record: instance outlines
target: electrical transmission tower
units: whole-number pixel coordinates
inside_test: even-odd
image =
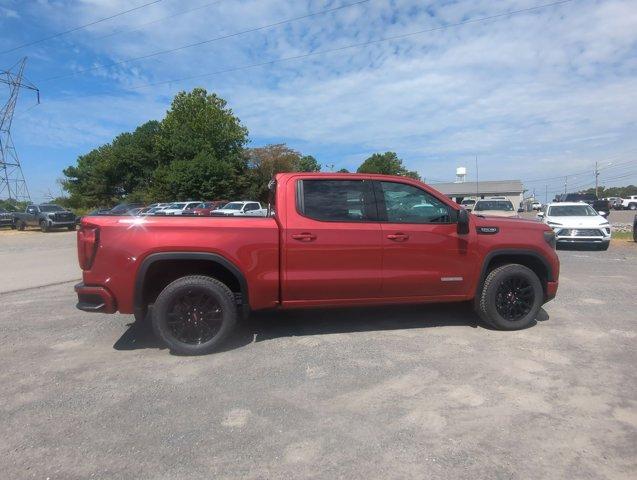
[[[38,105],[39,103],[39,90],[30,82],[24,79],[23,73],[25,68],[26,58],[24,58],[7,70],[0,70],[0,84],[7,84],[8,94],[8,100],[0,110],[0,199],[5,197],[19,201],[30,201],[30,196],[17,153],[14,146],[11,135],[11,129],[15,108],[20,90],[24,88],[36,92]]]

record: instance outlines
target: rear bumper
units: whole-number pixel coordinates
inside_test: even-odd
[[[546,289],[545,302],[547,302],[555,298],[558,288],[558,282],[556,281],[548,281]]]
[[[111,313],[115,313],[117,310],[115,299],[111,293],[106,288],[98,286],[88,286],[83,283],[75,284],[75,290],[78,296],[78,303],[76,304],[76,308],[88,312]]]

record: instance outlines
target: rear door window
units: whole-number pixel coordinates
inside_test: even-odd
[[[310,218],[321,221],[352,222],[376,221],[376,209],[370,182],[361,180],[303,180],[298,183],[297,207],[300,213]]]

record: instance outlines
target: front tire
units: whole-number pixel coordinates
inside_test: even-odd
[[[515,330],[527,328],[534,323],[543,301],[543,289],[539,277],[530,269],[520,264],[507,264],[492,270],[485,279],[477,304],[477,312],[483,321],[496,329],[505,330]]]
[[[40,227],[41,231],[45,233],[49,231],[49,227],[47,222],[45,221],[41,221],[40,223]]]
[[[25,222],[23,221],[19,221],[17,225],[18,230],[21,231],[25,231],[27,226]]]
[[[211,353],[223,343],[236,326],[238,314],[234,296],[231,290],[224,284],[213,278],[205,276],[186,276],[173,281],[157,297],[152,310],[152,324],[155,335],[175,353],[186,355],[199,355]]]

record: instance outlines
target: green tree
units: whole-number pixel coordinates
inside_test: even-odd
[[[637,186],[631,184],[631,185],[620,187],[609,187],[607,188],[603,186],[598,186],[598,195],[600,198],[617,197],[625,198],[637,194]],[[592,187],[585,190],[581,191],[581,193],[595,193],[595,189],[596,188]]]
[[[68,167],[62,171],[65,177],[61,181],[62,186],[70,194],[67,205],[77,208],[84,208],[109,205],[120,201],[137,191],[142,191],[147,188],[158,164],[158,159],[155,145],[160,126],[158,121],[150,121],[140,126],[132,133],[122,133],[110,143],[99,147],[86,154],[79,157],[76,165]]]
[[[348,169],[344,168],[341,168],[341,169],[336,172],[338,173],[350,173]]]
[[[175,160],[189,160],[193,159],[202,152],[209,154],[217,161],[229,161],[241,164],[241,154],[248,140],[248,131],[228,107],[226,101],[214,94],[208,94],[204,88],[196,88],[189,92],[181,92],[176,95],[166,116],[161,123],[161,132],[158,143],[161,161],[165,164]]]
[[[140,126],[134,132],[120,134],[109,144],[103,145],[78,158],[76,165],[64,169],[63,187],[70,194],[68,204],[76,208],[84,208],[109,205],[124,200],[180,200],[188,198],[209,199],[234,195],[247,187],[245,178],[247,162],[243,152],[248,139],[248,132],[228,107],[225,101],[214,94],[208,94],[203,88],[197,88],[190,92],[181,92],[176,95],[165,117],[161,122],[150,121]]]
[[[408,170],[403,166],[402,161],[395,152],[386,152],[384,153],[375,153],[366,159],[357,170],[357,173],[370,173],[405,176],[416,179],[421,179],[417,172]]]
[[[321,167],[317,160],[313,156],[309,155],[301,156],[298,163],[298,170],[301,172],[321,172]]]
[[[262,147],[252,148],[247,151],[247,155],[249,171],[249,186],[247,192],[249,197],[260,200],[266,200],[268,192],[267,187],[269,181],[278,173],[299,171],[302,156],[299,152],[290,148],[284,144],[272,144]]]
[[[229,199],[238,195],[242,192],[244,184],[237,181],[236,171],[230,162],[218,161],[211,152],[200,152],[193,160],[176,160],[167,165],[162,165],[156,170],[150,192],[152,198],[159,201],[186,200]]]

